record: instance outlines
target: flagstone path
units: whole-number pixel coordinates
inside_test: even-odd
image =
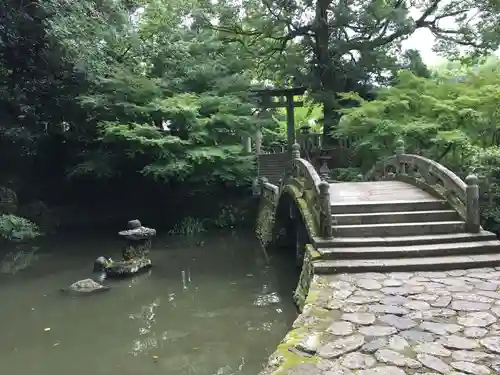
[[[315,375],[485,375],[500,374],[500,267],[436,272],[342,274],[314,276],[304,311],[294,323],[293,329],[270,359],[262,374]]]

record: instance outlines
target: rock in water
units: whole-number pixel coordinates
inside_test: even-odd
[[[106,268],[110,266],[113,262],[111,258],[110,257],[100,256],[94,262],[93,272],[100,272],[105,271]]]
[[[72,284],[67,288],[62,291],[69,292],[80,294],[88,294],[105,291],[108,291],[110,288],[99,283],[89,278],[88,279],[80,280]]]
[[[152,264],[150,258],[139,258],[123,261],[115,261],[105,269],[106,275],[109,277],[119,277],[130,276],[138,273],[151,267]]]

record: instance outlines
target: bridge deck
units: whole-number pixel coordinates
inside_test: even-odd
[[[421,201],[438,200],[438,199],[424,191],[416,187],[406,183],[398,181],[380,181],[376,182],[347,182],[330,184],[330,189],[331,205],[357,204],[365,202],[383,202],[406,201]]]

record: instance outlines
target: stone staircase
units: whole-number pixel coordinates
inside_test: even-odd
[[[258,155],[258,177],[266,177],[269,181],[271,183],[275,185],[279,185],[279,180],[283,178],[286,168],[289,164],[290,157],[288,153],[284,152],[285,153],[280,153],[264,154]]]
[[[418,189],[411,193],[412,187],[404,183],[406,191],[398,193],[399,182],[385,182],[386,188],[380,183],[365,183],[349,186],[342,184],[331,184],[332,203],[333,239],[329,240],[313,239],[314,245],[322,257],[314,265],[316,273],[365,272],[379,272],[466,268],[500,265],[500,242],[493,233],[485,231],[478,233],[467,233],[463,219],[446,201],[438,199]],[[390,195],[381,193],[384,188],[391,191]]]

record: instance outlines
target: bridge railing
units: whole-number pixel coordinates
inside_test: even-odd
[[[260,180],[260,191],[261,199],[263,199],[272,205],[274,205],[278,202],[280,192],[279,187],[269,182],[268,178],[266,177],[261,177]]]
[[[376,164],[365,178],[366,180],[389,179],[396,179],[413,184],[431,193],[437,193],[449,201],[452,206],[456,209],[466,222],[467,232],[476,233],[481,230],[480,223],[479,192],[478,181],[478,176],[471,174],[465,178],[465,182],[454,173],[439,163],[419,155],[409,154],[405,154],[405,148],[404,141],[400,139],[396,144],[396,154]]]
[[[287,174],[291,181],[295,181],[297,186],[303,193],[303,197],[308,207],[309,212],[311,213],[320,237],[329,238],[333,237],[332,225],[331,204],[330,200],[329,183],[322,180],[312,164],[308,161],[300,157],[300,146],[296,142],[292,147],[292,165],[290,170]]]

